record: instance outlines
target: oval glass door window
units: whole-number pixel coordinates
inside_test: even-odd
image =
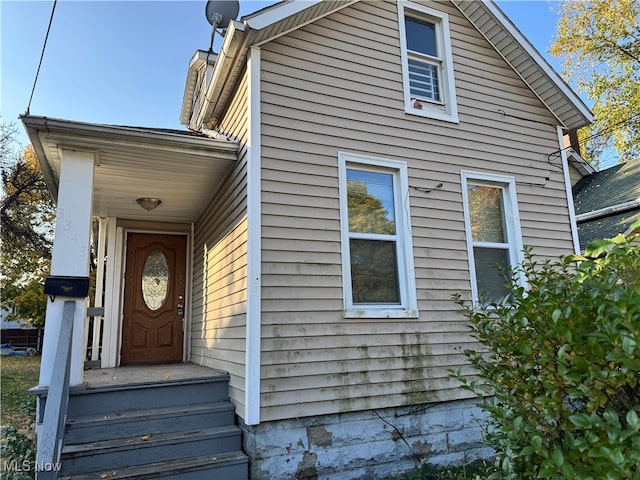
[[[159,251],[153,251],[146,259],[142,273],[141,284],[142,282],[142,294],[145,303],[150,310],[155,311],[162,307],[167,297],[169,276],[169,268],[167,260],[163,253]]]

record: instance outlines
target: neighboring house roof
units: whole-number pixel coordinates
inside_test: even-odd
[[[227,28],[219,59],[215,64],[205,98],[210,99],[210,103],[200,110],[198,118],[191,120],[196,127],[217,123],[242,71],[249,47],[260,45],[317,20],[354,3],[354,0],[291,0],[278,3],[242,18],[240,22],[232,21]],[[555,116],[559,124],[568,129],[576,129],[589,124],[594,118],[589,109],[505,15],[492,0],[473,2],[458,0],[451,1],[489,42]],[[195,57],[190,64],[181,113],[181,122],[187,124],[194,114],[192,101],[195,84],[194,69],[202,68],[204,59]]]
[[[585,177],[576,184],[573,190],[580,245],[582,249],[592,240],[612,237],[618,234],[627,232],[631,224],[636,220],[640,219],[640,160],[626,162],[592,174]]]

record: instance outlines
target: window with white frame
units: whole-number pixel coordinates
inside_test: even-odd
[[[345,317],[386,318],[417,317],[417,305],[413,267],[413,252],[410,229],[408,193],[407,164],[403,162],[346,153],[339,153],[341,220]]]
[[[400,23],[399,27],[401,46],[405,111],[409,113],[458,123],[458,117],[455,90],[448,18],[446,14],[424,6],[405,1],[398,1]]]
[[[487,303],[496,302],[509,295],[508,287],[513,269],[522,262],[522,242],[515,187],[515,181],[513,177],[462,171],[462,186],[464,210],[473,299],[475,303]],[[522,284],[522,278],[517,279]]]

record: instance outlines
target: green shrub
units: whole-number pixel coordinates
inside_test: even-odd
[[[463,377],[460,371],[453,373],[462,381],[463,387],[483,398],[482,407],[488,414],[487,443],[496,450],[497,472],[489,478],[527,479],[534,478],[595,480],[640,479],[640,247],[634,246],[622,236],[592,244],[583,257],[575,256],[537,264],[529,250],[522,269],[527,281],[526,289],[513,283],[509,300],[477,309],[460,302],[482,349],[464,352],[479,373],[472,379]]]
[[[35,441],[27,436],[21,433],[14,427],[2,427],[1,431],[0,452],[0,457],[3,465],[0,468],[1,476],[7,480],[28,480],[34,478],[32,469],[35,459]]]

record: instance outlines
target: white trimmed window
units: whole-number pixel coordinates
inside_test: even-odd
[[[339,152],[340,191],[344,308],[344,315],[348,318],[414,318],[418,316],[413,263],[413,253],[409,217],[407,164],[403,162]]]
[[[463,171],[461,173],[464,211],[473,300],[475,304],[496,302],[508,296],[509,292],[507,285],[513,269],[522,262],[522,241],[514,177]],[[519,277],[518,280],[522,285],[523,279]]]
[[[446,14],[424,6],[401,0],[398,4],[400,23],[399,27],[401,46],[405,112],[457,123],[458,119],[448,18]]]

